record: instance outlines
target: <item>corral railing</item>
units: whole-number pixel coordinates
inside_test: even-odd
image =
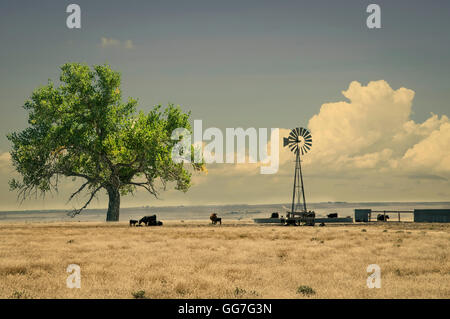
[[[387,221],[386,216],[389,216],[389,219],[391,219],[391,215],[397,215],[399,223],[401,220],[401,214],[414,214],[414,211],[400,210],[382,210],[377,211],[371,210],[369,213],[369,218],[368,220],[369,222],[373,221],[378,221],[377,217],[378,217],[379,214],[383,214],[383,221]]]

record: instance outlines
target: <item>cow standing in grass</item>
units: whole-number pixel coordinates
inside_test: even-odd
[[[217,217],[217,214],[216,213],[212,213],[210,216],[210,220],[211,220],[213,225],[216,225],[218,221],[219,222],[221,226],[221,218]]]

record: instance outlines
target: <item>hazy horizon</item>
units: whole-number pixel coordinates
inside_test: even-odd
[[[133,209],[154,208],[180,208],[184,207],[188,208],[203,207],[243,207],[247,206],[251,207],[253,206],[257,207],[268,206],[286,206],[288,209],[292,203],[284,202],[279,203],[254,203],[250,204],[242,203],[210,204],[175,205],[152,205],[130,206],[121,206],[121,210]],[[377,201],[373,202],[331,201],[325,201],[323,202],[311,202],[306,204],[310,205],[333,204],[337,205],[342,204],[355,205],[359,204],[366,205],[375,204],[373,205],[388,204],[423,204],[450,205],[450,201]],[[56,208],[48,209],[30,209],[4,210],[0,210],[0,212],[10,212],[41,211],[62,211],[60,210],[70,211],[67,206],[65,207]],[[86,208],[83,212],[103,210],[106,211],[108,206],[92,208]]]

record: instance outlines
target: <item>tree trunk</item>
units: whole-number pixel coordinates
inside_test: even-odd
[[[107,214],[106,221],[119,221],[120,201],[120,193],[118,189],[113,187],[111,187],[106,189],[109,197],[109,201]]]

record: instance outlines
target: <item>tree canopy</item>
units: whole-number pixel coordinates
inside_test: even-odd
[[[57,190],[62,176],[83,180],[80,187],[70,196],[69,200],[82,193],[87,192],[87,200],[84,206],[71,212],[73,216],[81,212],[103,188],[110,197],[106,221],[119,221],[120,195],[132,194],[140,187],[156,197],[171,182],[175,182],[175,189],[186,192],[191,184],[191,173],[183,163],[175,163],[171,157],[172,147],[178,142],[171,139],[172,131],[177,128],[184,128],[190,131],[189,113],[183,113],[180,108],[170,104],[166,107],[156,106],[148,113],[136,112],[137,100],[130,98],[123,103],[120,89],[121,79],[120,74],[106,65],[98,65],[91,68],[85,64],[67,63],[61,67],[60,85],[56,86],[50,79],[47,85],[36,89],[23,106],[28,112],[28,120],[29,126],[22,131],[8,134],[8,138],[12,143],[11,157],[15,168],[22,178],[10,180],[10,190],[18,190],[20,198],[24,199],[34,194]],[[204,163],[192,164],[194,170],[204,170]]]

